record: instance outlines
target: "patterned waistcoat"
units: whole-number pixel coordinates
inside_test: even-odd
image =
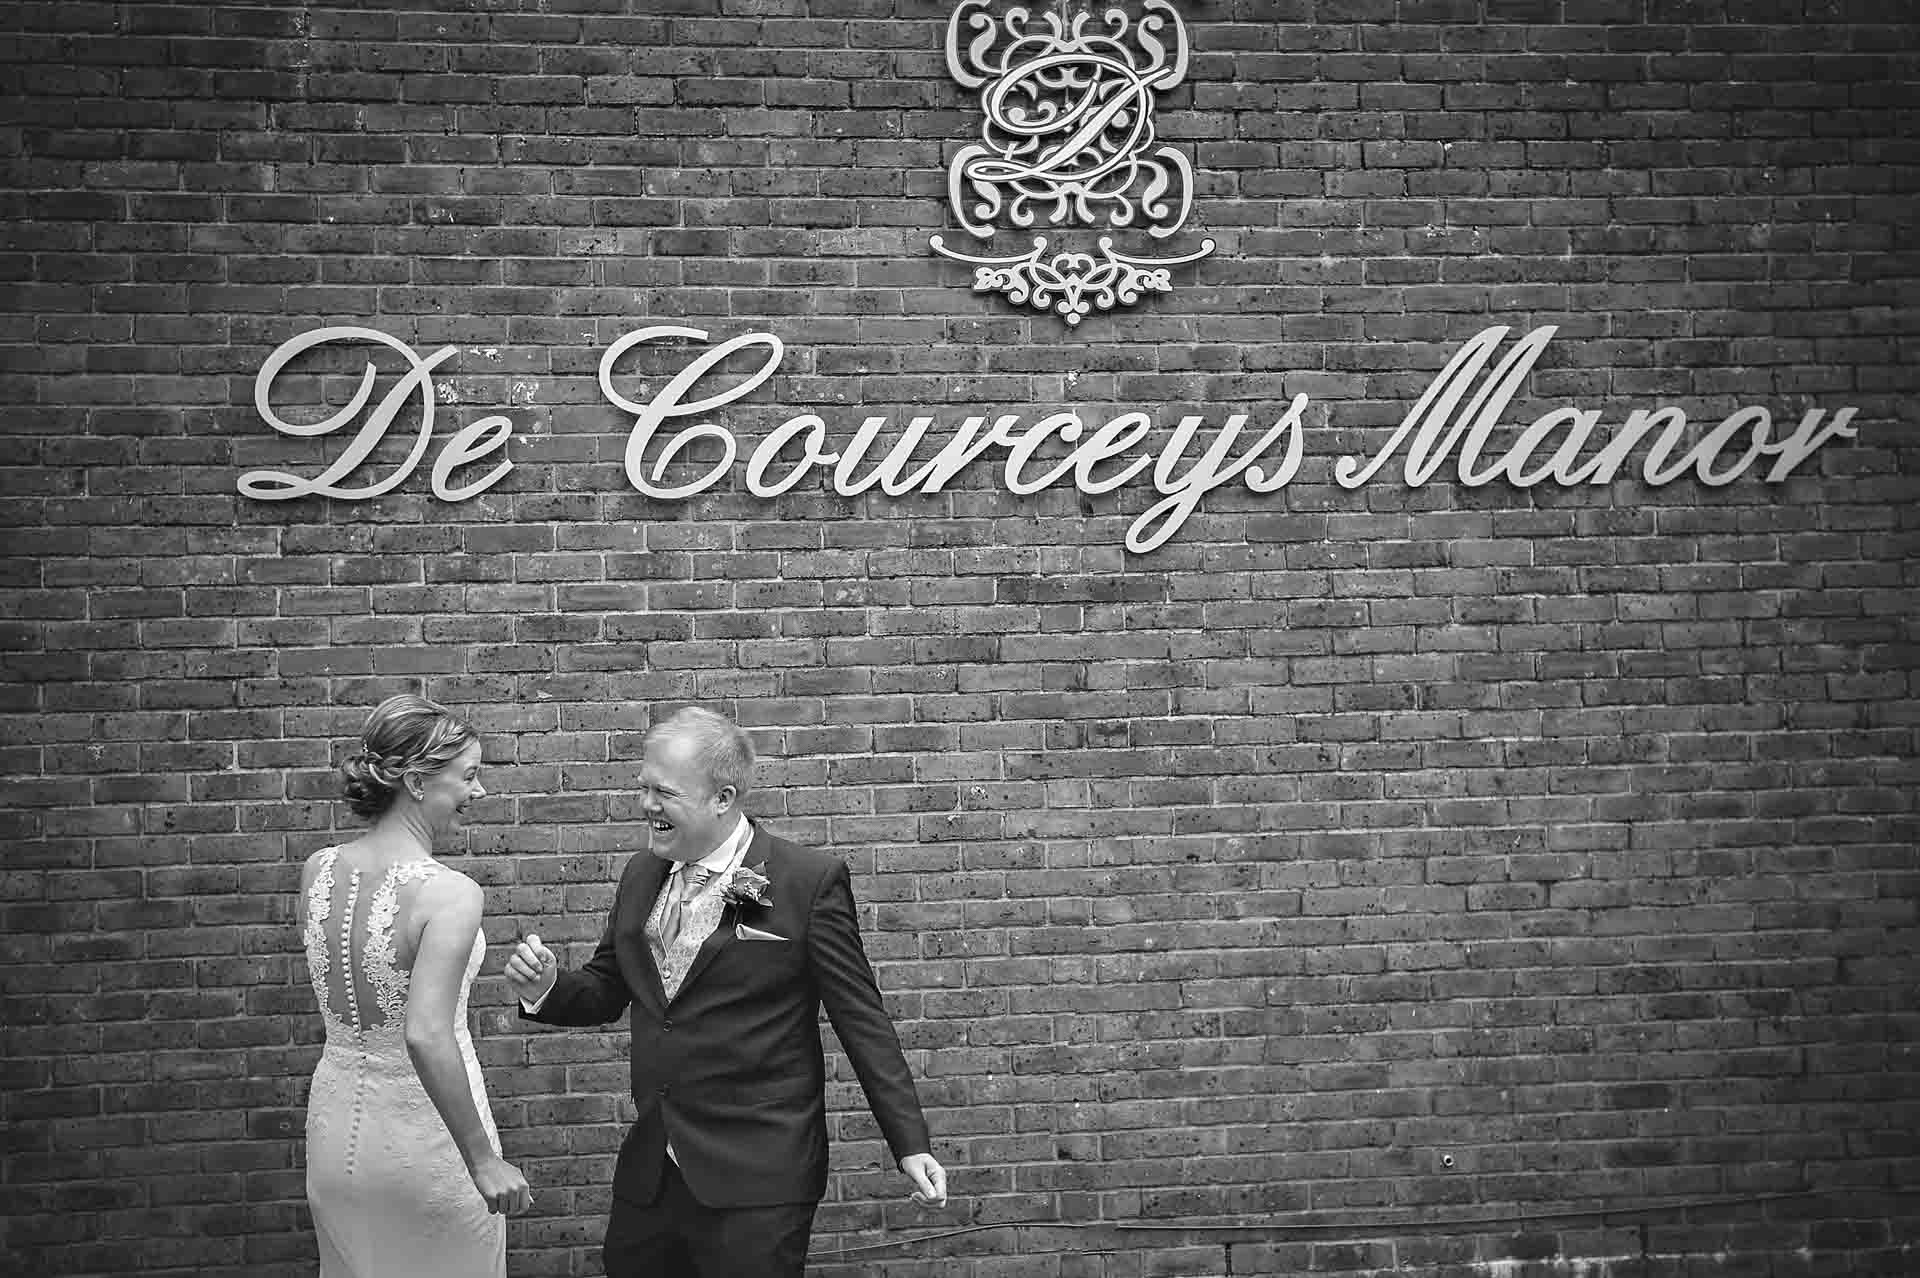
[[[700,895],[684,906],[678,937],[670,951],[662,944],[661,933],[662,923],[671,895],[679,887],[677,873],[668,877],[645,924],[644,932],[662,981],[665,995],[669,1002],[674,998],[701,947],[717,926],[725,908],[717,884],[710,880]]]

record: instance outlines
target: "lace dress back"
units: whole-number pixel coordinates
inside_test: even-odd
[[[408,861],[364,872],[329,849],[321,853],[306,899],[304,939],[309,975],[325,1023],[325,1044],[308,1099],[307,1191],[320,1248],[322,1278],[483,1278],[504,1274],[505,1220],[489,1213],[407,1053],[405,1031],[419,886],[447,869],[430,860]],[[458,997],[453,1026],[475,1103],[496,1152],[499,1144],[467,1021],[467,996],[485,952],[484,938],[476,933]]]

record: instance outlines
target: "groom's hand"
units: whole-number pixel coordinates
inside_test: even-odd
[[[558,975],[557,959],[536,934],[530,934],[519,942],[506,964],[505,975],[511,989],[518,998],[529,1004],[538,1004],[553,987]]]
[[[946,1172],[930,1152],[908,1156],[900,1160],[899,1169],[908,1176],[916,1186],[911,1196],[914,1202],[930,1207],[944,1207],[947,1201]]]

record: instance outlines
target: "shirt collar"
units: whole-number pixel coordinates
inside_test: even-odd
[[[710,871],[714,877],[723,876],[737,866],[743,859],[752,835],[751,825],[742,813],[735,828],[712,852],[692,863]]]

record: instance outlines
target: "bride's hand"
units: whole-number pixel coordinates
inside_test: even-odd
[[[471,1170],[472,1179],[487,1204],[490,1213],[514,1215],[527,1210],[531,1204],[532,1195],[527,1181],[517,1168],[500,1157],[495,1156],[482,1161]]]

